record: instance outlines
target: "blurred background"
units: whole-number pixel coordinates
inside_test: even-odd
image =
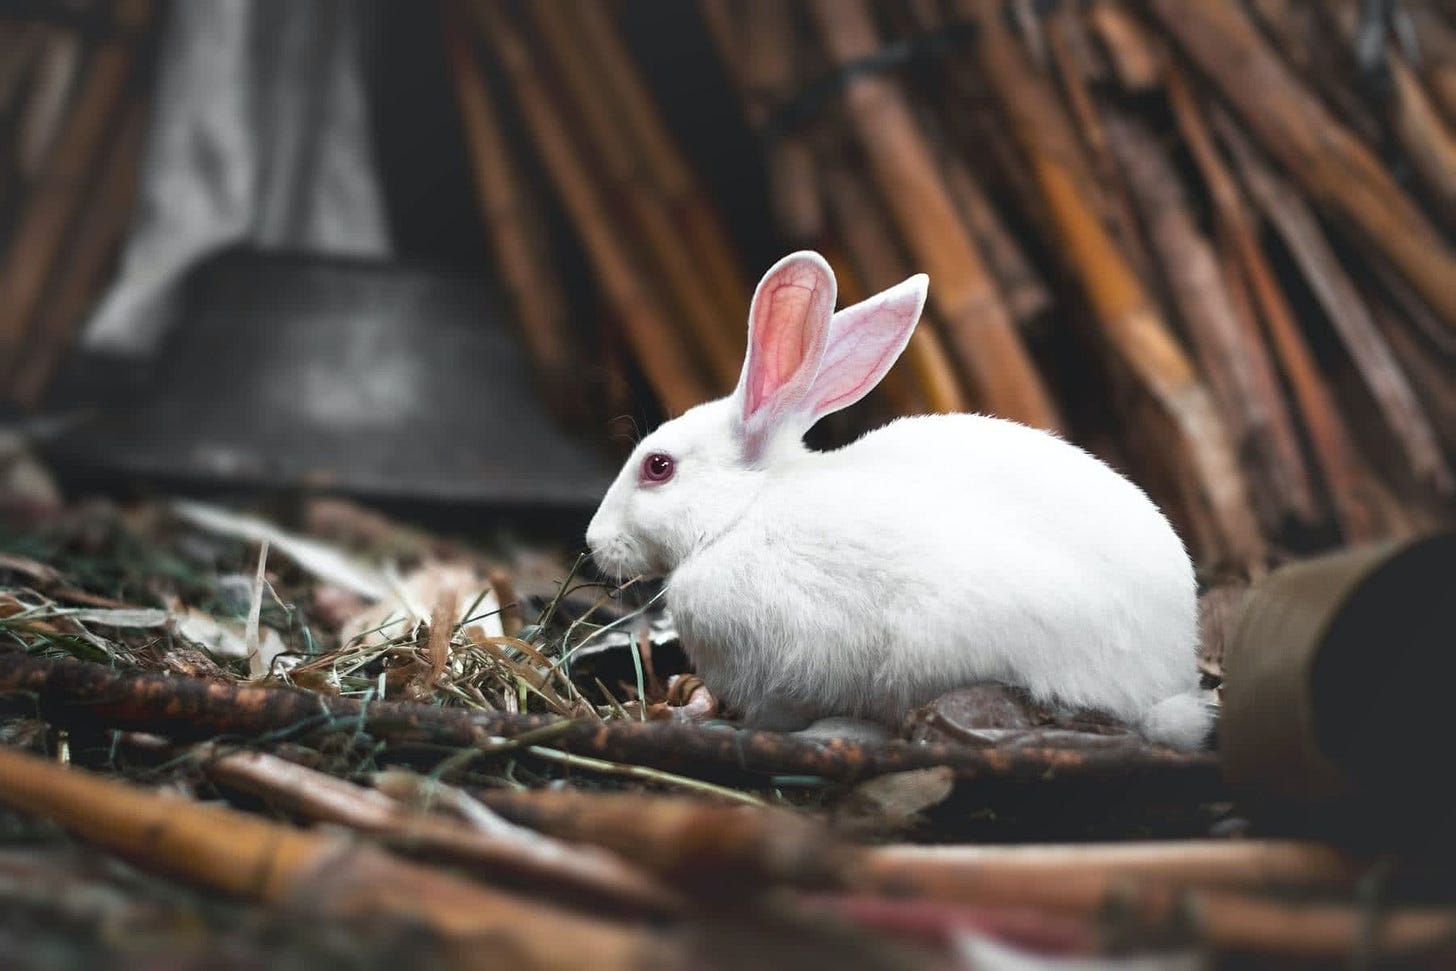
[[[504,517],[576,537],[623,453],[643,429],[732,388],[740,366],[748,301],[759,274],[790,249],[817,248],[833,263],[847,304],[924,270],[931,275],[930,307],[906,355],[868,401],[813,432],[814,443],[833,446],[899,414],[978,409],[1058,431],[1126,471],[1166,507],[1208,575],[1244,573],[1291,554],[1422,531],[1451,516],[1456,428],[1456,5],[1442,0],[925,0],[907,1],[656,0],[400,3],[334,0],[7,0],[0,8],[0,489],[7,511],[25,514],[96,492],[343,494],[431,515]]]

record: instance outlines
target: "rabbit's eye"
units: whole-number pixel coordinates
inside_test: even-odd
[[[647,455],[643,460],[641,468],[641,478],[643,482],[652,483],[660,483],[669,480],[675,472],[675,460],[665,453],[655,452]]]

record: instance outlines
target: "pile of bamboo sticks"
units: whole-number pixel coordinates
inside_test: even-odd
[[[467,767],[507,755],[513,761],[569,744],[536,728],[483,730],[461,748],[433,746],[429,775],[398,762],[376,727],[401,739],[451,709],[406,702],[362,720],[323,725],[305,694],[284,688],[236,687],[178,677],[125,675],[98,664],[0,655],[0,682],[33,688],[40,718],[69,731],[72,766],[0,746],[0,805],[46,820],[140,869],[335,925],[351,919],[413,921],[435,938],[465,946],[448,967],[496,966],[504,951],[530,967],[638,967],[648,964],[786,967],[848,947],[867,949],[834,963],[857,967],[980,966],[949,961],[948,944],[970,935],[1040,955],[1092,955],[1176,947],[1218,956],[1255,955],[1333,964],[1357,954],[1435,967],[1450,959],[1456,913],[1449,904],[1450,874],[1439,860],[1376,858],[1311,841],[1256,839],[1025,845],[861,845],[826,819],[780,807],[714,802],[707,784],[691,798],[570,786],[485,786]],[[249,744],[197,741],[227,718],[256,727],[295,695],[310,719],[284,715],[287,732],[226,734]],[[739,957],[708,931],[725,920],[750,941],[769,935],[791,949]],[[175,775],[165,794],[106,776],[158,765]],[[332,733],[367,748],[375,772],[362,774],[336,744],[309,749]],[[914,792],[914,772],[886,775],[867,763],[858,769],[880,786]],[[190,702],[170,704],[176,690],[215,693],[200,724]],[[1007,780],[973,771],[960,779],[985,798]],[[581,773],[627,767],[569,755]],[[1023,783],[1044,788],[1059,774],[1045,769]],[[217,792],[268,815],[218,805]],[[1386,899],[1371,907],[1370,886],[1378,875]]]
[[[812,246],[831,259],[849,303],[921,270],[931,274],[931,306],[904,359],[867,404],[835,420],[840,438],[899,413],[980,409],[1060,431],[1129,472],[1166,507],[1206,568],[1255,571],[1277,554],[1418,531],[1449,515],[1456,483],[1456,10],[1440,0],[1403,0],[1389,32],[1362,21],[1359,0],[1112,0],[1044,5],[998,0],[930,0],[874,6],[867,0],[701,0],[698,19],[762,149],[770,215],[783,251]],[[598,434],[610,416],[640,413],[644,390],[666,416],[728,391],[737,378],[755,266],[736,246],[710,185],[688,160],[693,132],[670,123],[610,4],[443,0],[443,41],[494,255],[548,400],[567,421]],[[0,19],[0,386],[6,398],[34,406],[102,286],[129,215],[146,112],[137,59],[155,15],[149,0],[98,0],[47,20]],[[594,274],[595,294],[571,292],[558,257],[577,248]],[[601,355],[588,353],[572,315],[600,321]],[[560,206],[568,232],[542,216]]]
[[[874,5],[865,0],[701,0],[700,16],[763,149],[772,213],[784,250],[811,246],[831,259],[848,303],[922,270],[932,277],[927,321],[866,415],[979,409],[1064,432],[1128,470],[1167,507],[1204,565],[1253,571],[1281,552],[1418,531],[1447,514],[1456,491],[1456,247],[1456,14],[1447,4],[1409,0],[1395,14],[1415,24],[1416,50],[1360,21],[1358,0],[1214,0],[1037,4],[981,0]],[[548,386],[571,382],[561,351],[567,305],[530,200],[537,163],[596,274],[609,333],[621,333],[627,357],[669,415],[729,389],[737,376],[747,298],[757,272],[735,253],[717,208],[654,99],[608,6],[450,0],[446,33],[487,224]],[[512,140],[501,108],[522,118],[526,137]],[[1378,53],[1357,63],[1356,37]]]
[[[68,353],[79,325],[107,282],[133,208],[146,123],[146,85],[141,83],[143,48],[155,19],[151,0],[116,0],[40,7],[41,16],[28,19],[0,18],[0,398],[34,407]]]

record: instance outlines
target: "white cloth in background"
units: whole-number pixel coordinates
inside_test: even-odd
[[[188,269],[218,251],[238,244],[352,257],[388,257],[391,246],[371,141],[363,71],[365,38],[376,19],[374,3],[355,0],[190,0],[172,5],[163,32],[144,169],[132,231],[126,243],[119,274],[87,326],[82,343],[87,350],[130,356],[151,354],[173,321],[178,286]]]

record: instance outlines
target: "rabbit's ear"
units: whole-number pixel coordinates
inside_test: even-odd
[[[857,402],[880,381],[903,351],[922,313],[928,290],[928,276],[918,273],[897,285],[833,315],[822,363],[805,401],[811,422]]]
[[[767,272],[756,289],[750,309],[747,356],[734,398],[739,409],[740,431],[748,461],[757,461],[768,441],[790,421],[801,424],[805,397],[814,382],[825,349],[836,297],[836,283],[831,269],[819,254],[803,250],[783,258]]]

